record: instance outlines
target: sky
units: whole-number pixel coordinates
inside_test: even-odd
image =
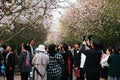
[[[60,22],[59,21],[60,18],[62,18],[62,15],[66,14],[64,13],[65,12],[65,9],[57,9],[57,10],[53,10],[52,15],[53,15],[53,18],[52,19],[51,31],[50,31],[51,33],[48,36],[46,43],[48,42],[48,43],[51,43],[51,41],[55,43],[59,42],[59,37],[61,33],[61,30],[60,30]],[[70,5],[76,3],[76,0],[65,0],[68,1],[68,3],[64,2],[60,4],[61,6],[68,7],[68,9]],[[60,0],[60,1],[64,1],[64,0]],[[59,13],[59,12],[61,12]],[[67,8],[66,8],[67,9]],[[61,13],[61,14],[60,14]],[[51,38],[52,37],[52,38]]]
[[[53,24],[51,29],[52,31],[56,31],[57,27],[60,27],[59,19],[62,17],[61,15],[63,15],[64,14],[65,9],[57,9],[57,10],[53,10],[52,15],[53,15],[53,19],[52,20],[53,20]],[[61,6],[68,7],[69,8],[70,4],[74,4],[76,2],[76,0],[65,0],[68,1],[68,3],[64,2],[60,4]],[[64,1],[64,0],[60,0],[60,1]],[[61,12],[59,13],[59,12]],[[61,13],[61,14],[60,14]]]

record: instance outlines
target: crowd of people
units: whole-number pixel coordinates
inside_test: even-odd
[[[73,45],[67,45],[67,44],[63,42],[59,43],[59,45],[51,44],[48,46],[43,45],[45,44],[40,44],[36,49],[34,46],[35,42],[32,38],[29,42],[29,44],[23,43],[19,46],[17,52],[15,53],[11,45],[4,45],[2,40],[0,40],[0,66],[4,66],[5,71],[3,71],[3,67],[0,67],[0,72],[1,76],[3,74],[6,76],[7,80],[14,80],[15,60],[16,60],[15,57],[17,55],[19,56],[17,60],[18,62],[18,64],[17,64],[20,71],[21,76],[21,80],[27,80],[30,78],[33,80],[101,80],[120,80],[120,45],[116,45],[108,47],[109,48],[104,49],[102,44],[99,40],[95,39],[92,39],[91,36],[84,36],[81,44],[79,43],[77,43]],[[32,74],[32,79],[31,76],[31,72]]]

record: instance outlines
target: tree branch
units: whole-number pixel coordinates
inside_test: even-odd
[[[16,19],[20,16],[21,12],[14,18],[14,19],[10,24],[10,26],[14,23]]]

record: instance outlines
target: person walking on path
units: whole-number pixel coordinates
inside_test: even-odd
[[[33,80],[47,80],[47,69],[46,71],[47,67],[47,66],[49,62],[49,57],[46,52],[45,47],[44,45],[39,45],[37,49],[36,47],[36,51],[39,53],[34,55],[36,56],[34,56],[32,61],[33,67]]]

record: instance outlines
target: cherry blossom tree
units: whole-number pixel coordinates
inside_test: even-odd
[[[59,4],[65,1],[57,0],[1,0],[0,3],[0,28],[1,32],[0,33],[0,37],[1,37],[6,41],[4,42],[8,42],[13,39],[17,36],[21,35],[24,32],[28,30],[35,30],[36,32],[40,31],[39,34],[43,34],[45,29],[45,32],[46,34],[42,35],[41,36],[41,37],[46,36],[42,39],[43,38],[39,39],[43,42],[44,42],[46,38],[45,38],[47,35],[47,32],[48,30],[51,26],[51,19],[53,15],[52,14],[52,10],[54,10],[58,8],[66,8],[63,6]],[[32,32],[26,33],[27,35],[30,34],[34,34],[33,32],[35,31],[30,31]],[[39,30],[36,29],[40,28],[40,30]],[[43,31],[41,31],[42,30],[43,28]],[[23,26],[24,24],[24,28]],[[26,38],[25,36],[24,38]],[[30,36],[29,38],[31,38]]]
[[[66,11],[66,15],[59,21],[61,21],[61,25],[63,33],[65,36],[64,40],[67,42],[71,43],[77,41],[82,41],[82,37],[85,35],[92,35],[97,38],[101,39],[104,43],[104,44],[109,45],[113,45],[110,43],[118,44],[119,42],[120,41],[116,41],[120,38],[117,36],[120,36],[119,30],[120,30],[119,26],[120,22],[119,23],[120,17],[119,18],[120,14],[119,16],[120,11],[118,7],[120,3],[120,1],[118,0],[114,1],[114,0],[82,0],[78,0],[78,2],[74,5],[73,5],[68,9]]]

